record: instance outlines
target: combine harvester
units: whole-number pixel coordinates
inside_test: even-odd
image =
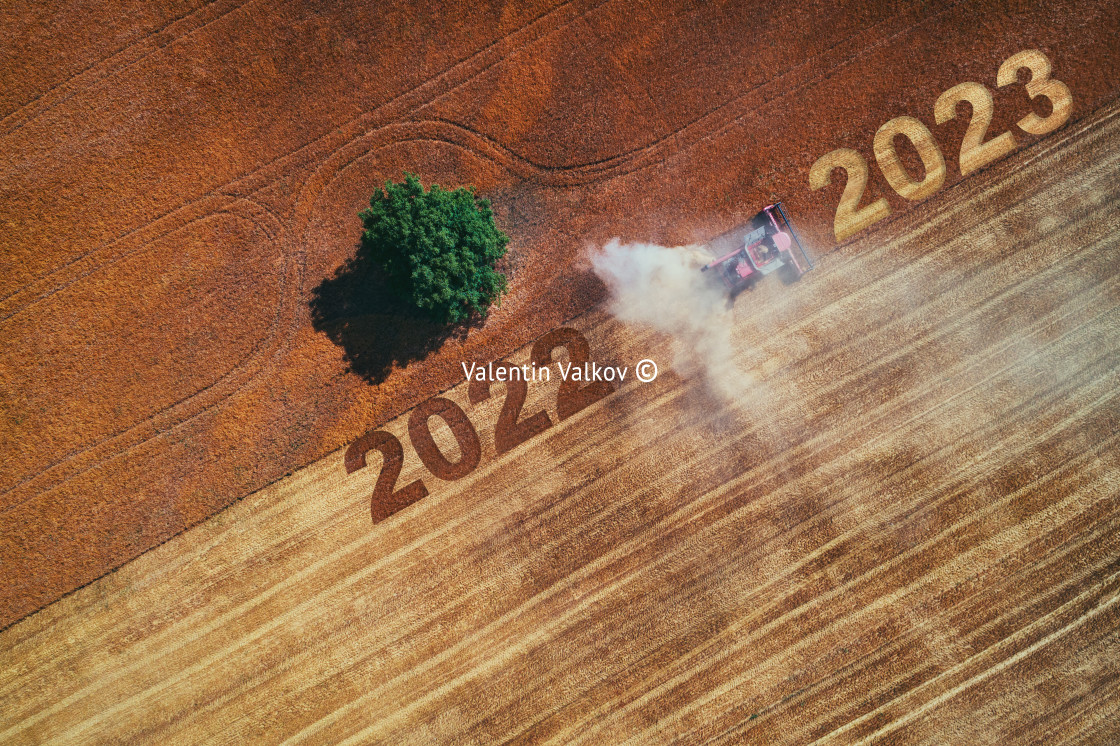
[[[702,267],[701,271],[715,270],[733,296],[752,286],[760,278],[781,269],[781,275],[786,282],[794,282],[813,267],[780,202],[764,208],[747,223],[720,236],[711,242],[712,249],[718,254],[733,246],[731,251],[720,256]]]

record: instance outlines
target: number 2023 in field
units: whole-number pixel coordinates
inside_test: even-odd
[[[946,171],[945,159],[930,130],[919,120],[910,116],[899,116],[883,124],[873,138],[873,150],[876,161],[887,183],[903,198],[914,201],[924,199],[939,190],[944,183]],[[964,82],[942,93],[934,103],[935,124],[943,124],[955,118],[957,105],[964,100],[972,106],[972,115],[961,145],[959,164],[962,177],[1012,152],[1018,146],[1015,137],[1010,131],[984,141],[993,116],[993,96],[988,88],[978,82]],[[891,214],[889,203],[882,197],[863,207],[859,207],[868,179],[868,165],[863,156],[855,149],[841,148],[821,156],[809,170],[809,185],[815,191],[829,186],[833,169],[842,168],[848,175],[835,215],[834,232],[837,241],[841,241]],[[1040,50],[1028,50],[1017,53],[1003,62],[997,73],[997,87],[1016,83],[1019,69],[1027,69],[1031,77],[1024,87],[1032,99],[1040,96],[1049,100],[1053,111],[1045,118],[1031,113],[1019,120],[1016,125],[1028,134],[1043,135],[1055,130],[1067,121],[1072,111],[1072,95],[1066,84],[1051,78],[1051,62]],[[919,154],[926,172],[921,180],[914,179],[903,167],[893,143],[897,135],[907,136]]]

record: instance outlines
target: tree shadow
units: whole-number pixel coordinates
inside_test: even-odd
[[[359,243],[353,256],[331,277],[325,279],[313,289],[309,303],[313,328],[324,334],[343,350],[351,371],[372,383],[381,383],[395,367],[403,368],[412,362],[423,359],[436,350],[448,339],[463,339],[471,329],[480,325],[485,320],[476,314],[465,322],[451,325],[432,322],[418,310],[409,309],[387,286],[380,270]]]

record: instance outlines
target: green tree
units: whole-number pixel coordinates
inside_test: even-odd
[[[509,237],[496,227],[489,202],[476,196],[473,189],[459,188],[449,191],[434,183],[427,192],[415,174],[407,173],[400,184],[389,181],[370,198],[370,208],[358,212],[363,224],[362,247],[381,268],[392,292],[436,322],[455,323],[465,320],[474,312],[485,315],[489,305],[507,291],[506,277],[495,269],[495,264],[505,253]]]

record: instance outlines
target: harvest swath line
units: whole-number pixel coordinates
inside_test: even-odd
[[[701,663],[704,657],[720,647],[735,649],[736,645],[734,641],[747,630],[744,626],[751,620],[747,618],[740,624],[734,624],[720,633],[721,640],[717,638],[696,649],[684,652],[674,665],[689,666],[691,661]],[[822,506],[823,512],[817,516],[813,516],[812,521],[833,520],[842,516],[837,510],[855,496],[849,493],[843,497],[833,496],[832,500]],[[791,531],[797,529],[798,533],[794,535],[781,534],[773,540],[760,545],[757,550],[759,560],[768,549],[780,549],[779,539],[786,541],[792,541],[811,527],[806,525],[808,521],[802,521],[790,528]],[[687,678],[695,675],[698,671],[690,668],[684,670],[678,677],[665,681],[644,695],[643,699],[652,698],[657,691],[666,691],[685,682]],[[880,477],[883,490],[891,489],[898,480],[903,480],[919,466],[921,462],[908,464],[897,472]],[[900,522],[912,519],[918,511],[914,510],[904,514],[884,513],[882,522],[896,527]],[[912,418],[894,429],[883,433],[866,441],[868,448],[907,427],[919,418]],[[999,428],[987,428],[967,433],[979,442],[993,441]],[[843,586],[826,596],[814,601],[813,604],[822,603],[829,600],[839,600],[844,593],[862,589],[850,586]],[[835,547],[835,543],[846,537],[840,535],[829,544],[822,547],[805,558],[805,563],[810,563]],[[900,564],[901,560],[897,559],[888,564],[874,568],[871,575],[856,578],[864,585],[874,579],[874,575],[888,570],[891,566]],[[982,386],[997,377],[1011,371],[1005,369],[993,374],[980,383],[969,388],[968,392],[984,393]],[[720,491],[732,492],[748,479],[748,474],[728,483]],[[600,709],[598,716],[605,718],[610,711],[622,712],[617,709],[622,703],[614,701]],[[921,419],[932,420],[946,403],[922,413]],[[771,582],[776,585],[790,580],[792,575],[800,567],[793,567],[790,572]],[[794,621],[781,616],[766,626],[775,630],[779,622],[789,623]],[[920,506],[920,511],[927,512],[939,506],[937,501]],[[943,455],[951,450],[944,446],[938,453]],[[587,724],[580,724],[579,730],[586,733]],[[990,507],[980,515],[992,513],[995,507]],[[951,492],[943,499],[950,499],[955,495]],[[883,506],[883,511],[891,511],[891,506]],[[774,485],[763,488],[768,491],[778,486]],[[640,682],[645,688],[653,682]],[[1092,406],[1085,409],[1086,413],[1093,410]],[[797,612],[801,614],[806,613],[807,609]],[[994,450],[983,455],[993,455]],[[1095,407],[1101,402],[1094,402]],[[1115,443],[1115,438],[1108,442]],[[920,546],[911,551],[917,551]],[[569,731],[568,735],[575,735]]]

